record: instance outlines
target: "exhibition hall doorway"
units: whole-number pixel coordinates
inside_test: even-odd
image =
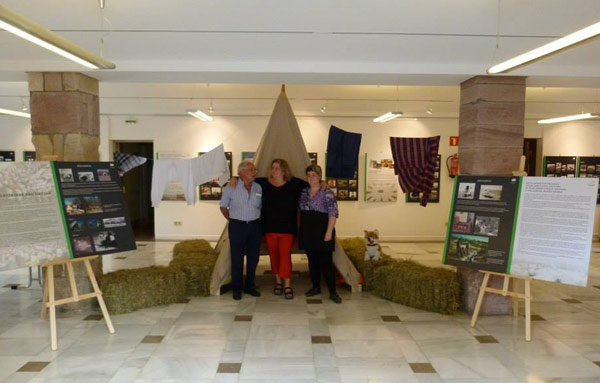
[[[147,158],[149,160],[143,165],[135,168],[127,172],[121,179],[124,194],[134,234],[137,241],[141,241],[154,240],[155,235],[154,228],[154,210],[151,204],[152,161],[153,157],[153,142],[116,142],[114,145],[115,150],[125,153]]]
[[[542,161],[538,154],[542,154],[541,145],[541,139],[533,138],[525,138],[523,148],[523,154],[526,158],[524,171],[525,170],[529,176],[541,176],[541,165]]]

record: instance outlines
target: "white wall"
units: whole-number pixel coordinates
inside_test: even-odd
[[[319,164],[323,165],[329,126],[333,124],[347,131],[362,133],[359,202],[339,202],[340,218],[337,225],[338,235],[343,236],[360,236],[365,229],[379,229],[383,240],[435,241],[444,239],[451,195],[452,180],[448,175],[444,159],[458,151],[448,146],[448,136],[458,134],[458,119],[400,119],[384,124],[373,124],[370,118],[332,118],[300,117],[298,121],[308,151],[319,153]],[[404,202],[404,196],[401,192],[397,203],[364,203],[364,153],[389,152],[389,136],[425,137],[441,135],[440,153],[442,160],[440,203],[429,204],[426,208]],[[226,151],[232,151],[234,164],[240,161],[241,151],[255,151],[268,122],[268,117],[240,117],[216,118],[212,123],[204,123],[193,118],[183,117],[153,117],[139,118],[136,125],[125,125],[124,119],[116,117],[103,119],[103,123],[109,126],[109,137],[103,137],[103,141],[114,140],[153,140],[155,152],[174,150],[192,155],[200,151],[206,151],[223,142]],[[158,239],[178,239],[196,237],[215,239],[219,237],[225,223],[218,210],[218,202],[202,201],[191,207],[182,202],[163,202],[156,209],[156,235]],[[533,125],[526,129],[527,137],[539,137],[540,131]],[[182,221],[182,226],[175,226],[173,221]]]
[[[15,158],[18,162],[23,161],[23,151],[34,151],[35,149],[31,141],[31,127],[29,119],[19,117],[0,115],[0,151],[15,151]]]
[[[551,125],[543,128],[543,156],[600,156],[600,121],[596,120],[583,120]],[[600,217],[600,207],[596,207],[596,211],[594,233],[595,238],[599,237]]]

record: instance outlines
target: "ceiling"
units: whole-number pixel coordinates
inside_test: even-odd
[[[115,63],[118,69],[110,71],[91,71],[3,31],[0,35],[0,106],[19,110],[28,100],[26,71],[79,71],[101,80],[101,114],[123,116],[164,115],[184,115],[186,109],[199,108],[205,110],[212,104],[216,115],[239,116],[270,116],[281,83],[288,84],[288,95],[297,115],[322,116],[373,117],[391,110],[401,110],[410,118],[457,118],[460,93],[457,84],[475,75],[482,75],[489,66],[598,21],[600,17],[600,0],[318,0],[266,0],[244,1],[220,0],[106,0],[105,10],[100,10],[97,0],[3,0],[2,4]],[[516,70],[511,75],[528,76],[526,119],[532,119],[588,111],[598,112],[600,81],[600,40],[596,40]],[[434,114],[424,112],[431,108]]]
[[[491,65],[600,20],[600,0],[368,0],[266,0],[244,1],[220,0],[106,0],[105,10],[100,10],[97,0],[2,0],[4,5],[116,63],[117,70],[85,72],[101,80],[110,82],[255,83],[422,85],[455,85],[472,76],[482,74]],[[518,70],[511,74],[529,76],[529,86],[600,87],[600,41],[594,41]],[[24,71],[81,71],[85,69],[6,32],[0,32],[0,80],[8,81],[25,80]]]

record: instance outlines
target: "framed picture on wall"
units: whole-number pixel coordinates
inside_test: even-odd
[[[0,162],[15,162],[15,152],[13,151],[0,151]]]
[[[579,169],[577,161],[577,157],[573,156],[545,156],[543,163],[543,175],[546,177],[558,177],[571,178],[576,177],[579,173]]]
[[[23,151],[23,161],[25,162],[29,162],[36,161],[36,151]]]
[[[316,152],[308,152],[308,155],[311,162],[311,165],[318,165],[318,153]]]

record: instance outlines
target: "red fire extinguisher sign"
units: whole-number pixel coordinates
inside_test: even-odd
[[[449,146],[458,146],[459,144],[459,136],[450,136],[449,139]]]

